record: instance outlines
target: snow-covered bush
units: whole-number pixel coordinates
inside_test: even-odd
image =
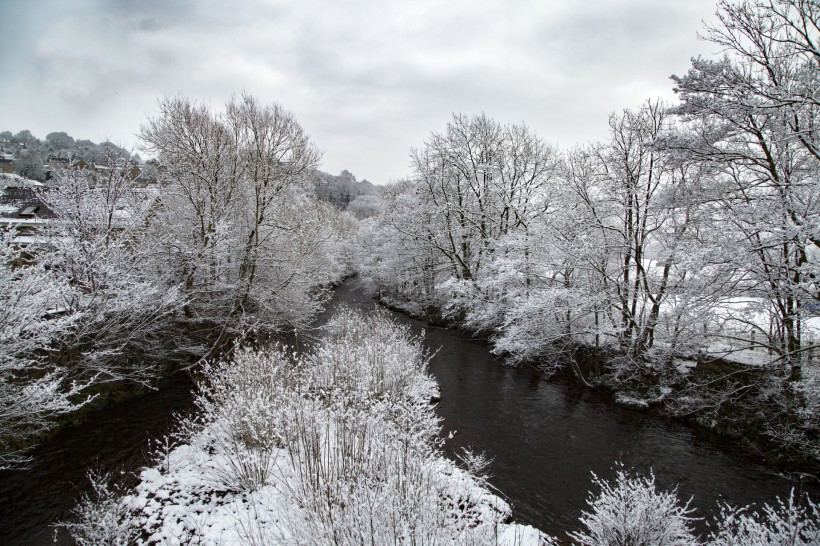
[[[505,311],[502,326],[493,338],[494,346],[493,352],[506,355],[511,362],[516,363],[532,360],[538,361],[545,371],[554,372],[563,364],[556,357],[573,338],[570,332],[581,328],[571,328],[572,312],[581,311],[579,297],[562,288],[543,288],[534,290],[516,306],[512,306]]]
[[[786,392],[784,396],[778,400],[783,406],[785,412],[789,412],[793,404],[793,421],[771,425],[767,424],[765,433],[780,442],[786,447],[794,449],[803,454],[809,459],[820,462],[820,405],[820,365],[808,363],[802,367],[802,378],[798,381],[791,381],[784,387],[792,392]]]
[[[631,476],[623,468],[619,468],[614,483],[608,482],[593,474],[593,483],[601,489],[598,495],[589,497],[590,512],[584,512],[580,520],[586,530],[570,533],[571,537],[583,546],[633,546],[642,545],[665,546],[688,546],[696,542],[689,524],[692,519],[688,515],[693,511],[688,508],[689,501],[682,506],[678,502],[676,491],[666,492],[656,490],[654,473],[647,477]]]
[[[209,466],[226,489],[241,491],[252,490],[266,484],[278,451],[285,445],[287,421],[286,400],[298,390],[297,369],[284,348],[276,347],[264,352],[254,351],[248,348],[238,348],[231,360],[205,366],[203,372],[206,379],[196,400],[207,426],[200,436],[214,453]]]
[[[476,481],[437,453],[438,421],[428,401],[436,392],[435,384],[426,374],[427,361],[420,341],[381,313],[367,315],[344,309],[328,323],[324,340],[306,360],[304,371],[314,397],[294,414],[294,433],[287,446],[295,478],[285,483],[289,496],[305,511],[285,518],[288,533],[297,544],[494,544],[499,523],[510,513],[505,503],[481,490]]]
[[[112,474],[89,471],[88,478],[92,487],[92,495],[84,495],[74,510],[77,521],[61,525],[70,532],[77,546],[130,546],[137,539],[140,531],[136,516],[130,509],[122,487],[115,485]]]
[[[761,514],[750,511],[748,507],[744,508],[723,507],[717,532],[710,537],[710,546],[806,546],[820,544],[820,507],[806,496],[805,503],[801,504],[792,490],[786,503],[779,498],[774,506],[765,504]]]
[[[302,513],[292,512],[284,519],[295,544],[458,544],[462,543],[493,544],[497,526],[509,513],[506,504],[482,491],[470,477],[404,432],[365,410],[340,412],[331,407],[305,412],[300,438],[289,450],[293,458],[294,479],[287,482],[289,496],[303,509]]]
[[[422,346],[422,339],[412,335],[407,327],[396,324],[383,312],[375,312],[367,315],[348,309],[340,309],[324,328],[326,332],[322,342],[305,361],[310,370],[309,379],[311,387],[326,392],[335,390],[337,396],[344,397],[390,398],[395,401],[412,399],[427,402],[437,394],[437,385],[427,374],[427,359]]]

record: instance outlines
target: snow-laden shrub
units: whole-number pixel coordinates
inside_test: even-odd
[[[92,487],[92,494],[83,496],[74,511],[76,521],[60,525],[67,529],[78,546],[131,546],[139,535],[140,530],[136,517],[123,494],[123,488],[115,484],[111,474],[102,474],[89,470],[88,477]]]
[[[291,460],[293,479],[283,482],[289,494],[303,513],[290,512],[285,518],[288,535],[295,544],[495,544],[498,526],[509,514],[509,506],[480,488],[475,480],[439,455],[437,444],[438,420],[428,400],[436,393],[435,385],[426,373],[427,360],[420,340],[379,312],[367,316],[345,309],[327,324],[325,339],[305,361],[304,374],[313,398],[304,401],[294,413],[286,449]]]
[[[543,544],[546,539],[534,528],[505,523],[511,512],[506,502],[488,492],[484,481],[446,459],[440,451],[439,421],[429,402],[437,388],[426,372],[427,359],[420,340],[382,314],[369,316],[346,310],[328,324],[324,337],[309,354],[301,358],[280,347],[265,350],[237,349],[229,360],[204,368],[205,380],[198,398],[200,417],[185,422],[181,445],[164,444],[156,465],[141,472],[141,482],[130,495],[81,514],[83,527],[92,535],[97,521],[126,522],[126,530],[137,534],[136,544],[306,545],[325,544],[442,544],[528,546]],[[480,458],[467,457],[476,465]]]
[[[554,356],[559,352],[562,344],[570,341],[567,325],[560,321],[567,317],[562,317],[560,299],[558,294],[563,291],[542,289],[534,291],[517,305],[506,310],[501,327],[493,338],[494,346],[493,353],[506,355],[511,362],[518,363],[530,360],[538,360],[546,366],[553,367],[548,371],[556,371],[560,364],[557,359],[544,357]]]
[[[335,396],[347,398],[357,397],[376,398],[388,397],[393,400],[412,399],[427,401],[437,394],[437,385],[427,374],[427,359],[420,338],[411,334],[408,327],[395,324],[384,311],[366,314],[348,309],[341,309],[325,327],[325,335],[321,344],[307,357],[305,365],[309,370],[310,383],[312,388],[325,393],[335,392]]]
[[[800,503],[792,490],[786,503],[778,497],[775,506],[765,504],[761,514],[750,511],[749,507],[739,508],[724,506],[721,511],[720,523],[717,531],[710,538],[710,546],[807,546],[820,544],[820,506],[807,497],[804,503]]]
[[[783,399],[796,402],[794,406],[794,420],[784,425],[767,427],[766,433],[782,443],[786,446],[797,450],[808,458],[820,462],[820,409],[820,367],[809,363],[802,368],[802,378],[798,381],[790,381],[786,387],[791,390]]]
[[[336,408],[313,407],[304,412],[298,440],[288,451],[293,458],[294,479],[287,482],[288,495],[303,509],[302,513],[292,512],[285,517],[286,525],[294,544],[494,544],[497,527],[509,514],[509,508],[501,501],[486,494],[468,476],[407,433],[386,422],[377,411],[375,415],[365,410],[340,411]]]
[[[217,422],[239,441],[248,446],[283,447],[286,418],[279,410],[282,399],[299,390],[300,379],[298,366],[283,347],[274,347],[263,351],[257,351],[247,348],[238,348],[230,360],[206,367],[203,372],[207,380],[201,387],[196,403],[211,423]]]
[[[693,511],[688,508],[689,502],[681,506],[677,500],[676,490],[665,492],[656,490],[654,473],[648,476],[631,476],[623,468],[619,468],[614,483],[608,482],[593,474],[593,483],[601,489],[598,494],[589,498],[590,512],[583,512],[580,521],[586,529],[580,532],[569,533],[571,537],[583,546],[637,546],[642,545],[665,546],[688,546],[696,543],[689,524],[692,519],[688,515]]]
[[[196,400],[207,426],[202,435],[213,454],[209,465],[216,478],[229,490],[252,490],[267,483],[279,449],[285,446],[288,424],[287,399],[299,394],[298,369],[283,347],[275,347],[263,352],[240,347],[229,361],[206,366],[203,371],[206,379]]]

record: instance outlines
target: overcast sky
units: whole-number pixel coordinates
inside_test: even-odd
[[[75,137],[136,147],[140,125],[155,112],[158,97],[179,94],[220,109],[232,95],[246,91],[265,102],[277,102],[293,112],[324,153],[322,169],[335,174],[346,168],[359,178],[381,183],[408,175],[408,149],[421,146],[430,132],[443,130],[452,113],[485,114],[501,122],[526,123],[545,139],[562,147],[605,137],[609,112],[638,106],[650,96],[675,100],[669,75],[685,72],[693,55],[715,53],[714,46],[696,39],[704,21],[713,19],[715,0],[454,0],[437,2],[430,0],[245,1],[205,0],[0,0],[0,36],[0,130],[28,130],[41,139],[51,131],[65,131]]]

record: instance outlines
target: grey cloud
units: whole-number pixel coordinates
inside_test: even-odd
[[[38,120],[45,132],[64,130],[74,135],[74,127],[46,125],[54,120],[74,120],[66,111],[82,111],[82,127],[93,127],[97,133],[133,135],[161,95],[179,93],[220,108],[232,93],[246,90],[264,101],[275,101],[292,110],[325,150],[326,169],[336,172],[346,167],[360,177],[381,181],[405,175],[408,147],[420,145],[429,132],[442,130],[452,112],[483,112],[502,121],[525,122],[548,139],[570,146],[578,140],[602,137],[609,111],[638,105],[650,91],[672,88],[666,80],[669,73],[686,69],[687,59],[695,53],[698,20],[713,12],[712,0],[672,3],[645,0],[613,1],[531,0],[513,5],[499,1],[451,1],[377,2],[373,0],[347,0],[341,3],[252,0],[229,6],[216,0],[90,0],[70,6],[50,0],[55,10],[29,10],[20,17],[39,24],[24,26],[28,39],[17,54],[28,60],[5,65],[19,84],[0,89],[0,102],[22,104],[7,121],[37,129],[25,120]]]

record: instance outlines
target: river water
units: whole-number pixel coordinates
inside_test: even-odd
[[[715,435],[657,417],[613,406],[601,395],[572,385],[543,380],[534,369],[507,367],[489,352],[487,344],[451,330],[427,327],[420,322],[395,313],[396,320],[409,325],[417,334],[425,329],[425,343],[434,354],[429,369],[440,384],[441,399],[437,406],[445,434],[454,433],[445,448],[452,457],[466,447],[493,457],[490,482],[513,506],[514,518],[560,537],[578,528],[578,518],[586,504],[592,471],[604,478],[612,478],[616,461],[642,472],[653,471],[659,488],[678,487],[680,498],[694,497],[695,515],[705,519],[697,527],[704,532],[707,519],[715,513],[719,501],[742,505],[774,501],[775,496],[785,497],[793,485],[820,498],[820,487],[815,483],[793,483],[744,457],[739,449]],[[36,461],[30,470],[0,472],[0,545],[25,545],[54,544],[53,522],[69,517],[78,495],[88,489],[84,477],[86,468],[136,470],[145,463],[150,439],[160,437],[173,427],[173,412],[191,410],[191,382],[179,375],[159,391],[97,412],[82,426],[63,431],[35,452]],[[333,304],[370,310],[376,307],[353,278],[336,290]],[[69,543],[64,533],[57,535],[57,544]]]
[[[54,437],[33,452],[34,461],[27,470],[0,471],[0,546],[28,546],[73,544],[66,530],[54,528],[54,523],[69,519],[80,495],[89,493],[90,487],[86,475],[88,470],[127,474],[146,465],[148,454],[153,451],[152,440],[160,438],[172,431],[177,419],[176,414],[185,414],[193,409],[193,384],[186,374],[177,374],[164,383],[158,391],[92,412],[81,425],[59,431]]]

